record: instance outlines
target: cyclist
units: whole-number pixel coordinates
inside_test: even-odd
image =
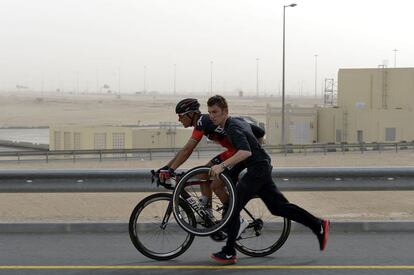
[[[211,120],[214,124],[223,128],[232,144],[236,149],[236,153],[219,164],[211,167],[211,175],[217,176],[228,168],[242,162],[247,168],[247,172],[236,187],[236,204],[233,215],[229,221],[227,242],[220,252],[212,254],[211,258],[221,263],[233,264],[237,261],[235,247],[235,242],[238,236],[238,232],[240,225],[240,212],[250,199],[257,195],[261,198],[272,214],[290,219],[300,223],[310,228],[316,235],[319,242],[320,250],[326,249],[329,231],[329,220],[325,220],[318,218],[296,205],[289,202],[276,186],[271,175],[272,169],[270,156],[265,152],[254,136],[250,128],[246,122],[228,116],[228,106],[226,100],[221,96],[217,95],[212,97],[208,101],[208,110]]]
[[[205,165],[210,166],[222,163],[225,160],[234,155],[236,151],[225,134],[222,127],[213,124],[208,114],[202,114],[199,109],[200,105],[197,99],[191,98],[187,98],[180,101],[176,106],[175,112],[177,113],[178,119],[185,128],[194,127],[191,137],[184,146],[167,165],[158,170],[159,178],[162,183],[173,175],[175,170],[187,160],[195,148],[201,140],[203,136],[222,145],[226,150],[213,158]],[[212,190],[217,195],[225,208],[228,200],[228,196],[220,180],[217,177],[210,186],[202,186],[201,191],[202,195],[200,199],[200,206],[204,208],[212,216],[211,202]],[[263,142],[264,131],[259,127],[249,123],[250,128],[259,142]],[[243,165],[239,165],[230,170],[229,175],[234,182],[237,182],[238,174],[244,169]],[[225,237],[219,233],[216,240],[221,240]],[[240,234],[248,224],[247,221],[243,221],[243,227]],[[244,120],[240,118],[234,118],[238,120]]]

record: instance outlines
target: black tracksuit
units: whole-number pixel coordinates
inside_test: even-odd
[[[243,166],[247,167],[247,172],[236,186],[236,203],[234,213],[229,222],[228,229],[228,237],[225,249],[230,253],[235,254],[234,247],[240,225],[240,212],[247,203],[251,199],[256,195],[261,198],[271,213],[275,215],[287,218],[293,221],[298,222],[310,228],[316,234],[321,228],[322,221],[305,210],[294,204],[290,203],[278,189],[273,180],[271,175],[272,169],[270,156],[266,153],[257,140],[251,129],[250,125],[247,122],[229,117],[226,121],[224,129],[233,146],[238,150],[251,151],[251,156],[243,161]]]

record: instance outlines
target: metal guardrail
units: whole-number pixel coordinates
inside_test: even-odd
[[[170,158],[181,148],[160,148],[148,149],[117,149],[95,150],[66,150],[44,151],[37,151],[33,150],[27,151],[6,151],[0,152],[0,161],[15,161],[19,162],[26,161],[46,161],[44,162],[64,160],[65,161],[71,161],[96,160],[100,161],[109,160],[130,160],[128,159],[148,160]],[[414,142],[400,142],[396,143],[381,143],[325,144],[283,145],[270,146],[272,145],[264,145],[265,150],[271,154],[283,154],[285,155],[295,153],[309,154],[310,153],[320,153],[327,154],[333,152],[341,152],[344,154],[348,152],[358,152],[362,153],[369,152],[376,152],[380,153],[386,151],[414,150]],[[192,156],[198,158],[214,156],[217,152],[222,151],[222,147],[217,146],[204,147],[196,148]]]
[[[40,150],[45,151],[49,150],[49,145],[47,144],[34,143],[30,142],[18,141],[0,140],[0,146],[16,148],[19,148],[31,150]]]
[[[151,184],[150,169],[127,169],[107,170],[72,169],[68,170],[0,170],[0,192],[6,193],[23,192],[144,192],[167,191],[163,188],[157,188],[155,184]],[[307,191],[380,190],[414,190],[414,167],[397,167],[392,168],[292,168],[274,169],[272,175],[280,189],[287,191]]]

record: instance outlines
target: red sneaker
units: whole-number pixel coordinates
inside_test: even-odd
[[[234,264],[238,261],[237,260],[236,254],[229,254],[223,251],[222,251],[215,253],[211,255],[211,258],[216,261],[223,264]]]
[[[322,223],[320,232],[318,232],[318,237],[320,248],[321,251],[325,250],[325,249],[327,245],[329,234],[330,221],[328,220],[323,220]]]

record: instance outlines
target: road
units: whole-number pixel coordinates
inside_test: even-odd
[[[332,234],[326,252],[319,252],[316,239],[310,232],[293,232],[282,249],[270,257],[260,258],[253,258],[238,254],[238,265],[224,267],[220,266],[210,260],[209,255],[221,248],[222,243],[215,243],[208,238],[196,238],[191,248],[184,254],[177,259],[165,262],[159,262],[148,259],[138,253],[130,242],[128,234],[124,233],[78,234],[0,234],[0,274],[170,274],[174,273],[185,274],[204,274],[215,271],[219,274],[252,274],[253,272],[261,274],[347,274],[414,274],[414,233],[338,233]]]

